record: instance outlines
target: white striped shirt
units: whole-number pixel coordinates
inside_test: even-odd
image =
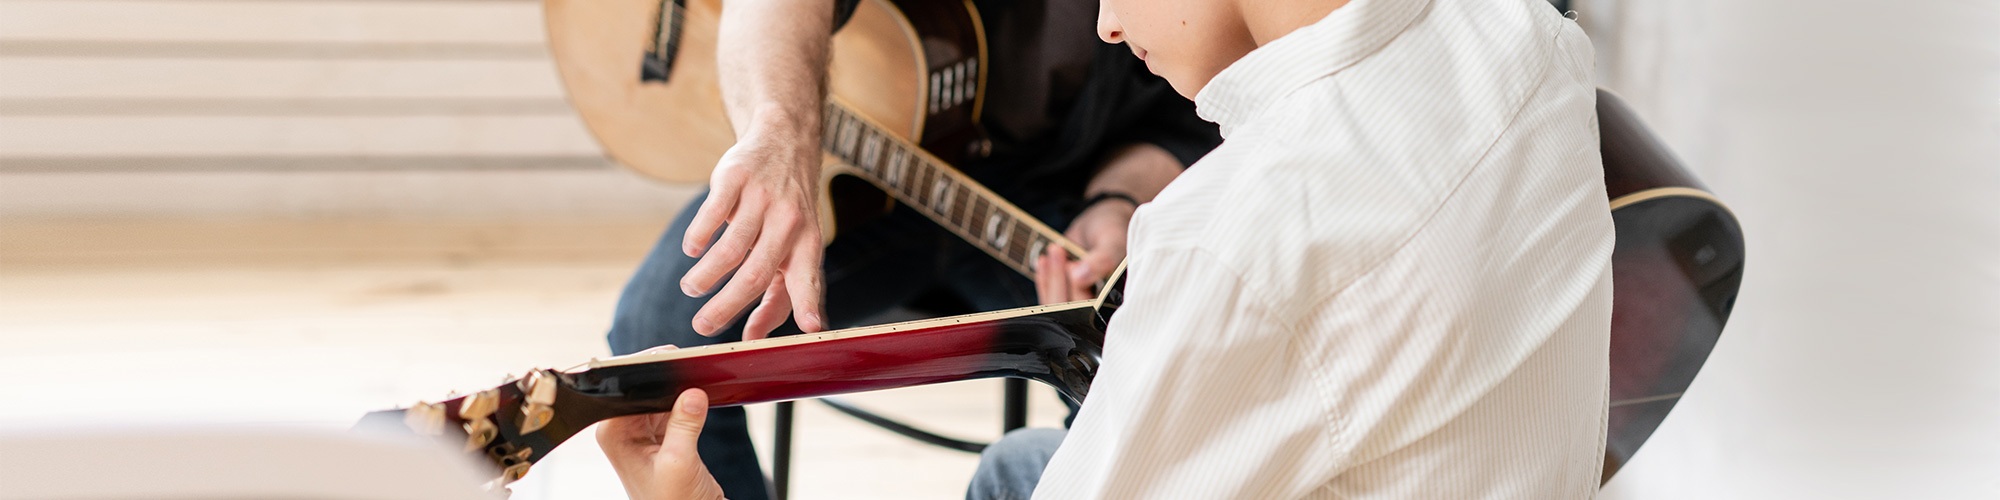
[[[1073,428],[1044,474],[1035,498],[1587,499],[1596,492],[1603,450],[1613,237],[1598,154],[1590,50],[1584,34],[1542,0],[1357,0],[1320,20],[1257,49],[1218,74],[1195,99],[1201,116],[1220,124],[1226,141],[1140,210],[1131,227],[1127,302],[1111,323],[1101,372]]]

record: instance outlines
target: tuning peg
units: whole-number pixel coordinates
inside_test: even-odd
[[[507,467],[502,471],[501,486],[505,485],[518,480],[525,476],[529,471],[532,464],[524,462],[511,466]]]
[[[404,422],[407,427],[420,434],[430,436],[437,436],[442,434],[446,419],[444,405],[420,402],[405,410]]]
[[[529,471],[532,464],[528,461],[534,450],[530,447],[522,447],[515,450],[512,445],[504,444],[488,450],[488,454],[498,463],[502,466],[501,476],[486,484],[486,489],[493,491],[503,490],[505,486],[523,477]]]
[[[497,389],[491,389],[467,395],[460,403],[459,412],[460,418],[468,421],[482,419],[493,414],[498,408],[500,396]]]
[[[556,396],[557,384],[547,371],[539,371],[530,372],[520,385],[525,400],[521,407],[523,412],[519,434],[527,434],[545,427],[553,418],[553,406]]]
[[[491,418],[481,418],[466,422],[463,427],[468,435],[465,451],[469,452],[478,451],[492,442],[498,436],[498,428]]]

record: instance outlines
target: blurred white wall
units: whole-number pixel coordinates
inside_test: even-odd
[[[2000,499],[2000,3],[1990,0],[1891,2],[1836,0],[1583,0],[1574,4],[1599,47],[1599,73],[1605,85],[1624,94],[1743,220],[1749,253],[1742,295],[1721,343],[1686,398],[1601,496],[1611,499]]]
[[[135,219],[446,219],[665,220],[681,207],[691,188],[647,182],[607,161],[566,101],[545,47],[538,0],[266,1],[208,0],[9,0],[0,3],[0,221]]]

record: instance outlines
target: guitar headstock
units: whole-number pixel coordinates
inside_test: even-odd
[[[536,370],[495,387],[436,402],[420,402],[407,408],[375,412],[365,415],[356,428],[410,433],[463,449],[491,464],[498,470],[498,477],[486,485],[490,489],[500,489],[525,475],[531,466],[550,450],[588,425],[592,420],[559,415],[557,409],[560,400],[577,400],[561,372],[550,370]]]

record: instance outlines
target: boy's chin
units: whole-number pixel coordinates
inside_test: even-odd
[[[1156,56],[1145,59],[1145,63],[1149,72],[1166,80],[1178,94],[1192,102],[1215,75],[1211,74],[1204,75],[1199,71],[1189,71],[1185,68],[1176,68],[1160,63],[1156,52]]]
[[[1196,97],[1208,82],[1204,80],[1197,82],[1192,82],[1190,78],[1165,75],[1156,74],[1165,79],[1175,91],[1183,97],[1193,102]]]

